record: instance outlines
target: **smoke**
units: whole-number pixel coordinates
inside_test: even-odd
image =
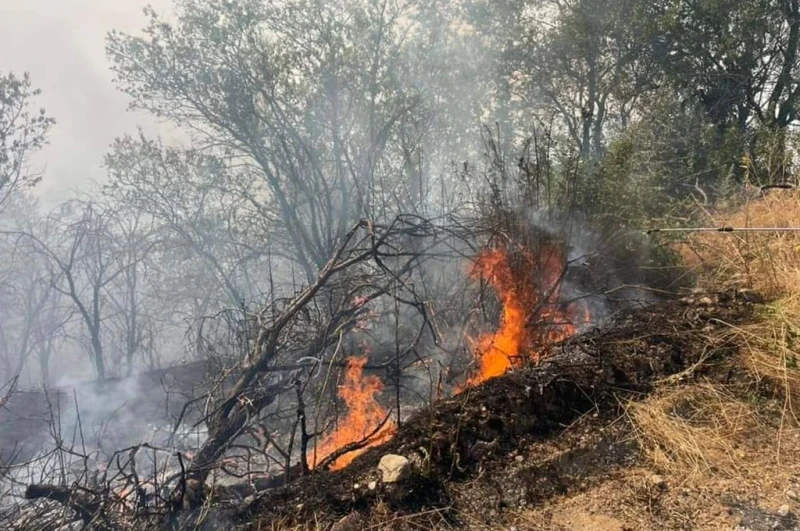
[[[196,144],[169,148],[144,136],[116,141],[106,161],[111,186],[102,191],[86,188],[87,204],[100,204],[109,228],[98,255],[84,243],[94,231],[74,232],[80,221],[67,205],[44,221],[36,210],[14,212],[43,243],[34,254],[38,267],[15,264],[0,254],[0,317],[10,310],[29,319],[0,322],[0,359],[0,374],[14,374],[13,346],[31,338],[31,353],[23,364],[32,388],[41,379],[49,390],[18,396],[1,413],[0,450],[26,446],[15,462],[59,448],[75,478],[86,480],[85,469],[101,467],[116,451],[144,443],[167,452],[197,450],[207,439],[202,405],[197,403],[172,433],[187,401],[203,394],[200,382],[221,380],[194,365],[158,370],[173,363],[182,347],[200,355],[225,360],[228,369],[249,355],[253,339],[242,335],[240,324],[276,311],[312,281],[352,222],[363,217],[384,223],[398,213],[452,222],[453,233],[470,227],[474,233],[442,238],[433,245],[401,242],[398,255],[420,251],[429,255],[396,280],[379,268],[365,272],[365,282],[386,282],[388,292],[371,303],[355,330],[346,330],[336,362],[350,356],[369,356],[368,376],[382,379],[381,406],[404,419],[419,407],[456,391],[472,375],[478,338],[497,329],[504,300],[469,277],[470,269],[489,239],[480,218],[487,177],[460,170],[487,156],[480,137],[483,123],[498,122],[499,144],[509,149],[532,122],[532,112],[509,94],[509,80],[496,69],[503,46],[487,45],[477,28],[450,13],[438,18],[415,12],[417,27],[407,33],[410,16],[403,12],[388,24],[358,2],[320,3],[324,17],[309,17],[300,3],[272,13],[283,21],[243,37],[234,32],[262,16],[258,2],[187,2],[178,5],[196,61],[157,72],[180,47],[170,51],[171,34],[151,42],[113,35],[109,45],[114,63],[134,102],[196,133]],[[627,271],[614,266],[626,257],[587,224],[520,201],[504,206],[523,220],[522,233],[562,244],[568,268],[558,287],[563,307],[582,307],[591,318],[573,323],[579,332],[602,324],[618,304],[608,294],[630,295],[618,287],[632,283]],[[307,407],[326,414],[336,397],[336,369],[325,365],[335,356],[332,347],[309,352],[299,348],[282,351],[276,362],[315,367],[271,374],[258,380],[265,387],[311,381]],[[304,59],[274,79],[257,79],[267,71],[258,61],[272,59],[257,45],[281,46],[278,62],[302,55],[315,44],[316,31],[299,32],[300,49],[292,49],[296,40],[273,35],[332,21],[344,28],[342,50],[322,50],[318,57],[347,57],[332,68]],[[264,412],[264,448],[285,442],[298,416],[295,396],[287,392]],[[25,290],[4,290],[7,265],[22,277],[37,270],[33,285],[57,287],[49,333],[42,333],[42,311]],[[318,295],[289,333],[312,338],[340,296],[338,292],[328,298]],[[194,112],[190,102],[168,88],[187,79],[197,80],[214,112]],[[65,463],[44,459],[17,471],[28,481],[54,477]],[[91,381],[97,337],[89,337],[85,324],[93,318],[107,363],[107,380]],[[265,103],[265,86],[290,80],[275,92],[291,110],[277,121]],[[150,65],[156,72],[140,72],[125,51],[166,59]],[[220,61],[216,51],[254,46],[242,61]],[[484,173],[511,168],[518,154],[501,153]],[[350,64],[361,55],[379,58],[379,68]],[[245,76],[226,68],[253,63],[257,66]],[[209,318],[219,329],[202,331],[197,323]],[[120,274],[97,281],[112,263]],[[390,28],[373,51],[370,37]],[[226,130],[243,124],[246,134],[227,135]],[[207,87],[201,84],[216,79],[240,80]],[[260,138],[286,124],[283,136]],[[153,465],[170,460],[153,450]],[[104,119],[100,128],[105,136],[114,120]],[[244,90],[253,74],[257,91]],[[77,271],[78,287],[64,277]],[[287,450],[292,461],[299,453],[296,445]],[[540,181],[563,178],[554,171]],[[149,44],[162,53],[142,53]],[[378,80],[365,88],[369,72]],[[179,341],[189,322],[193,331]],[[51,139],[63,148],[63,135]],[[242,137],[258,137],[242,146]]]
[[[42,482],[62,482],[64,472],[74,481],[88,481],[87,471],[103,471],[104,467],[117,464],[112,458],[118,451],[144,444],[163,451],[144,452],[138,463],[142,477],[149,477],[155,468],[177,467],[172,452],[193,450],[204,442],[206,435],[204,426],[191,427],[199,420],[197,411],[189,410],[182,424],[174,431],[176,421],[188,397],[196,395],[207,375],[202,364],[194,364],[127,378],[102,381],[77,381],[68,377],[62,378],[56,387],[41,392],[29,391],[12,394],[6,406],[0,410],[0,421],[4,427],[0,432],[1,457],[13,479],[24,484]],[[5,494],[21,494],[16,487],[9,491],[3,488]],[[122,454],[122,463],[126,462],[128,454]]]

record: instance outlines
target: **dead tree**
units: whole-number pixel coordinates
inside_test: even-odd
[[[210,387],[206,397],[193,400],[193,404],[206,399],[204,421],[209,435],[194,455],[178,456],[180,468],[177,472],[173,449],[159,449],[159,470],[146,478],[137,472],[133,452],[120,462],[103,468],[98,482],[82,482],[75,487],[91,498],[66,498],[59,496],[61,480],[31,486],[30,498],[55,499],[78,511],[84,519],[94,512],[105,513],[110,506],[161,516],[204,504],[208,491],[207,482],[213,470],[226,471],[232,453],[243,449],[241,440],[260,432],[268,442],[274,429],[265,418],[265,408],[280,398],[294,396],[298,390],[296,377],[284,381],[272,377],[293,365],[307,367],[304,357],[332,366],[338,361],[331,348],[358,327],[367,312],[366,305],[384,298],[388,307],[395,307],[394,301],[424,313],[425,307],[410,282],[422,261],[434,254],[430,249],[439,244],[439,234],[451,237],[445,222],[413,216],[400,216],[385,226],[364,220],[354,224],[331,254],[331,258],[319,272],[315,281],[287,301],[269,301],[253,314],[255,331],[248,350],[234,367],[226,369],[222,378]],[[285,459],[285,473],[278,484],[290,478],[289,471],[301,474],[308,471],[308,461],[290,451],[281,454]],[[320,470],[339,457],[364,446],[363,441],[356,441],[339,449],[320,464]],[[305,452],[313,438],[319,434],[316,427],[301,426],[303,433],[300,449]],[[157,495],[143,494],[144,484],[152,484]],[[394,350],[403,356],[413,349],[409,347]],[[100,507],[92,505],[96,494],[101,501]],[[374,431],[380,430],[389,419],[388,415]],[[309,403],[300,403],[303,417]],[[421,331],[413,340],[418,341]]]

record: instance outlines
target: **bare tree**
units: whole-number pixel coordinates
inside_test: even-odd
[[[106,206],[107,218],[106,244],[120,263],[129,264],[116,279],[109,284],[105,292],[112,311],[106,327],[113,329],[117,350],[122,354],[116,361],[124,365],[124,374],[131,375],[134,369],[136,356],[148,357],[151,369],[156,362],[155,344],[159,331],[155,316],[155,307],[157,303],[150,298],[145,284],[148,280],[151,261],[159,241],[153,216],[142,210],[130,208],[126,205],[112,202]]]
[[[248,206],[238,193],[231,191],[238,187],[249,188],[249,181],[228,168],[220,158],[191,149],[166,148],[157,142],[140,135],[139,138],[126,137],[116,140],[111,151],[105,159],[110,175],[110,182],[104,192],[117,203],[132,211],[144,212],[153,218],[154,228],[172,249],[172,259],[182,261],[191,267],[190,255],[196,257],[204,267],[207,274],[220,289],[229,305],[236,307],[248,292],[247,265],[266,255],[266,241],[250,222],[252,215]],[[183,258],[178,254],[181,250],[185,251]]]
[[[44,383],[48,383],[49,354],[63,327],[71,318],[61,305],[59,293],[54,290],[52,284],[53,273],[48,262],[34,252],[29,240],[18,237],[18,231],[29,232],[45,228],[38,218],[37,203],[24,194],[15,192],[7,204],[0,224],[5,229],[0,237],[0,252],[5,258],[0,265],[0,361],[4,365],[3,373],[8,377],[19,377],[23,372],[31,356],[35,354],[39,362],[39,376]]]
[[[35,252],[50,261],[56,274],[51,279],[53,288],[66,297],[74,305],[90,344],[89,355],[97,378],[106,379],[106,358],[104,350],[103,330],[107,307],[107,288],[119,277],[132,268],[138,267],[152,247],[150,243],[134,254],[116,253],[109,241],[109,212],[105,211],[96,203],[85,203],[71,202],[62,205],[52,215],[62,223],[53,242],[46,242],[35,234],[20,233],[29,239]],[[78,215],[70,220],[75,208]]]

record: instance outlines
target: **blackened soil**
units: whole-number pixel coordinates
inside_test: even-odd
[[[720,295],[695,301],[669,301],[617,314],[610,325],[559,345],[538,366],[516,371],[463,392],[414,414],[400,429],[393,440],[360,456],[344,471],[314,473],[291,482],[288,486],[259,493],[245,504],[237,504],[235,519],[245,527],[267,529],[272,522],[293,523],[317,522],[326,526],[355,511],[370,517],[379,512],[400,515],[434,510],[451,524],[459,525],[463,513],[483,514],[487,522],[497,522],[505,508],[531,507],[553,496],[589,486],[631,460],[636,451],[621,424],[612,421],[619,416],[622,399],[648,395],[657,379],[680,373],[703,356],[724,359],[734,348],[719,338],[728,325],[747,321],[751,314],[750,304],[733,296]],[[386,453],[402,454],[414,463],[414,474],[397,485],[381,485],[375,466]]]

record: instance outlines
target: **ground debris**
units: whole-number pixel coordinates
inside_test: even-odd
[[[646,308],[620,312],[605,326],[557,346],[541,364],[515,371],[465,391],[417,413],[404,423],[392,440],[363,454],[342,471],[314,473],[280,488],[261,493],[235,518],[246,527],[277,521],[303,522],[312,520],[330,525],[355,511],[367,516],[378,506],[396,515],[435,511],[455,525],[471,501],[463,492],[470,490],[490,522],[503,509],[529,507],[574,488],[587,488],[596,477],[630,461],[632,453],[630,442],[621,441],[613,429],[598,428],[617,415],[620,395],[645,395],[652,391],[655,381],[682,372],[707,354],[714,331],[749,318],[752,304],[734,295],[714,294],[712,304],[676,300],[657,303]],[[380,458],[388,453],[406,456],[414,465],[414,473],[391,486],[379,481],[377,489],[352,489],[353,484],[367,484],[382,478],[376,469]],[[518,461],[512,452],[538,445],[542,448]],[[724,356],[726,345],[720,341],[713,346]]]

